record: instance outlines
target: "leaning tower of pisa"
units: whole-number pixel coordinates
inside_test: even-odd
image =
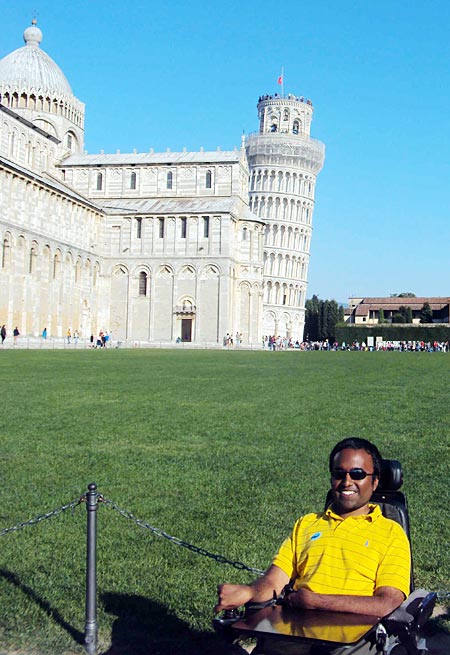
[[[250,209],[265,222],[264,268],[263,335],[279,335],[301,340],[303,336],[305,304],[316,178],[323,165],[325,153],[324,144],[310,137],[310,131],[313,109],[311,101],[291,94],[283,97],[277,94],[261,96],[258,102],[259,132],[249,135],[245,141],[250,171]]]

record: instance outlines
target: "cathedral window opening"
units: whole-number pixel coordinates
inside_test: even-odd
[[[186,239],[187,235],[187,218],[183,217],[181,219],[181,237],[182,239]]]
[[[242,240],[245,241],[247,240],[247,233],[248,231],[246,227],[244,227],[242,233]]]
[[[136,172],[132,172],[130,176],[130,188],[131,190],[135,190],[136,188],[136,183],[137,179]]]
[[[275,123],[273,123],[270,128],[270,132],[274,133],[277,132],[277,124]]]
[[[158,219],[159,223],[159,238],[164,238],[165,226],[165,222],[164,218],[160,218]]]
[[[298,120],[294,120],[293,125],[293,134],[299,134],[300,130],[300,124]]]
[[[169,171],[167,174],[166,183],[166,187],[168,190],[172,190],[173,186],[173,175],[172,171]]]
[[[141,239],[142,237],[142,218],[137,218],[136,221],[136,238]]]
[[[147,296],[147,273],[145,272],[140,272],[139,277],[139,296]]]
[[[203,234],[204,238],[209,238],[209,232],[210,224],[210,220],[208,216],[204,216],[203,219]]]
[[[34,274],[36,271],[37,254],[36,250],[33,246],[30,251],[29,266],[29,274]]]
[[[284,119],[285,121],[289,120],[289,112],[286,108],[284,111]]]
[[[57,279],[59,277],[60,269],[60,258],[58,254],[57,253],[54,257],[53,262],[53,279]]]
[[[208,170],[206,173],[206,181],[205,185],[207,189],[211,189],[212,187],[212,174],[211,170]]]
[[[7,268],[9,263],[10,249],[10,245],[8,239],[4,239],[3,243],[2,254],[2,268],[5,269]]]
[[[73,140],[72,135],[69,133],[67,136],[67,148],[70,150],[72,150]]]
[[[100,171],[97,175],[96,187],[96,191],[97,189],[99,191],[103,189],[103,175]]]
[[[281,304],[286,305],[287,303],[287,295],[285,292],[283,295],[283,303]]]

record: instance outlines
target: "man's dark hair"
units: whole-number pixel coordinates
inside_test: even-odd
[[[333,462],[336,455],[344,449],[364,450],[372,456],[374,472],[379,479],[381,471],[381,456],[377,447],[366,439],[355,437],[349,437],[337,443],[334,447],[330,454],[329,461],[329,469],[331,473],[333,466]]]

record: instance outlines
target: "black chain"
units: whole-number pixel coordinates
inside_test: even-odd
[[[4,535],[11,532],[20,530],[26,527],[37,524],[42,521],[52,518],[68,510],[74,510],[80,504],[86,500],[86,496],[84,495],[77,499],[76,499],[69,503],[44,514],[28,520],[11,527],[0,530],[0,536]]]
[[[177,545],[203,556],[208,557],[222,564],[228,564],[239,570],[243,570],[248,571],[257,575],[263,575],[263,571],[254,567],[250,567],[243,563],[238,561],[233,561],[221,555],[211,553],[205,549],[191,544],[185,541],[173,536],[158,528],[152,526],[146,522],[135,517],[132,513],[117,506],[113,501],[100,497],[99,501],[104,503],[111,508],[140,527],[148,530],[158,537],[164,538]]]

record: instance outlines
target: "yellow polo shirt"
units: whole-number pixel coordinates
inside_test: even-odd
[[[329,509],[322,513],[305,515],[296,522],[291,536],[286,539],[272,562],[284,571],[294,582],[294,589],[306,588],[316,593],[329,594],[373,596],[378,587],[388,586],[400,589],[407,598],[410,591],[410,572],[411,562],[409,541],[401,526],[395,522],[383,516],[378,505],[369,505],[370,513],[363,515],[343,518]]]

